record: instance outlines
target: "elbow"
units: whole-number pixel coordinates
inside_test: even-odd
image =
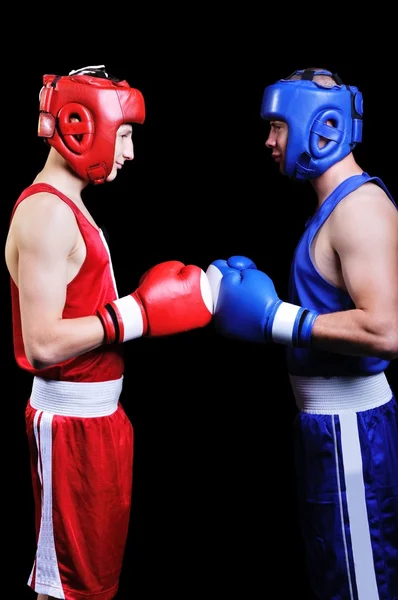
[[[60,362],[59,357],[57,354],[56,347],[52,344],[42,344],[38,343],[32,344],[27,343],[29,344],[25,344],[25,353],[27,358],[29,362],[35,370],[42,370],[49,367],[53,366]]]
[[[398,358],[398,322],[387,328],[379,335],[377,345],[376,351],[378,356],[383,359],[391,361]]]
[[[27,358],[29,362],[35,370],[42,370],[52,366],[52,365],[51,361],[48,361],[39,357],[31,355],[27,355]]]
[[[390,361],[394,360],[398,358],[398,335],[395,335],[395,336],[386,342],[384,350],[386,358]]]
[[[390,347],[386,345],[380,347],[376,354],[380,359],[386,360],[390,362],[395,359],[398,358],[398,349],[395,347]]]

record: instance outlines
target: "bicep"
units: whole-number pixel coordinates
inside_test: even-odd
[[[44,318],[52,319],[61,317],[66,295],[66,279],[67,257],[66,253],[54,248],[50,251],[46,252],[46,241],[41,241],[39,247],[25,247],[19,251],[18,270],[18,283],[21,314],[24,321],[31,321],[39,324]]]
[[[398,309],[398,214],[393,207],[383,203],[374,204],[370,203],[362,211],[352,215],[346,214],[344,218],[340,218],[336,226],[334,246],[340,258],[342,273],[346,287],[356,307],[378,317],[386,318],[390,315],[394,316]]]
[[[65,210],[62,206],[48,215],[43,215],[40,219],[38,214],[30,215],[30,219],[23,219],[18,230],[17,240],[18,254],[18,286],[22,324],[25,333],[34,332],[45,332],[56,320],[61,318],[65,302],[67,285],[67,271],[68,259],[76,237],[76,223]]]

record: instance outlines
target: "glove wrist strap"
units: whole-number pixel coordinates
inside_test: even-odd
[[[280,301],[276,306],[268,321],[266,329],[266,338],[272,340],[273,342],[296,347],[308,347],[310,344],[312,328],[318,313],[286,302]]]
[[[97,311],[97,315],[100,319],[104,328],[105,336],[105,343],[120,343],[143,336],[147,330],[147,321],[145,311],[139,298],[135,293],[108,303]]]

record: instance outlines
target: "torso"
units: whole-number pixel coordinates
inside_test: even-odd
[[[57,241],[55,232],[62,231],[62,245],[68,254],[65,275],[67,282],[65,300],[62,313],[62,319],[74,319],[95,314],[99,307],[118,297],[109,249],[102,233],[86,209],[49,184],[40,182],[23,190],[14,207],[6,247],[6,258],[11,277],[11,299],[12,305],[14,350],[17,363],[21,368],[46,379],[87,382],[118,380],[124,374],[123,345],[106,346],[102,345],[80,355],[44,369],[37,370],[28,362],[24,348],[18,286],[18,243],[29,243],[33,239],[32,247],[38,246],[38,252],[47,252],[48,246],[42,250],[35,234],[41,229],[33,229],[42,225],[41,219],[46,217],[46,228],[53,227],[55,244]]]
[[[326,221],[314,238],[312,245],[312,255],[314,264],[321,275],[331,284],[342,289],[346,290],[346,288],[342,274],[340,261],[338,255],[333,249],[330,241],[331,237],[330,231],[331,227],[331,223]]]
[[[395,219],[397,208],[394,201],[380,180],[364,173],[347,178],[332,191],[308,222],[295,250],[290,273],[288,300],[293,304],[324,314],[354,309],[354,303],[343,280],[343,273],[338,251],[346,251],[347,243],[358,214],[375,214],[374,204],[386,203],[386,208]],[[292,375],[328,377],[346,375],[365,375],[376,374],[386,369],[389,361],[369,356],[350,356],[308,348],[287,347],[286,351],[289,371]],[[373,210],[366,210],[369,205],[373,205]],[[362,226],[367,220],[361,219]],[[366,231],[360,231],[366,236]]]

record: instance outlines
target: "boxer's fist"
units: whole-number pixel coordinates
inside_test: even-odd
[[[232,269],[224,273],[220,283],[214,318],[214,323],[218,332],[225,336],[253,342],[266,342],[265,336],[268,320],[274,308],[280,301],[277,296],[273,283],[266,274],[256,269],[238,270]]]
[[[143,336],[154,337],[171,335],[206,326],[211,321],[213,309],[211,289],[206,275],[202,269],[194,265],[185,266],[181,261],[169,261],[158,264],[150,269],[141,277],[138,288],[130,295],[111,302],[97,311],[105,332],[105,342],[110,343],[118,343]]]
[[[313,325],[318,313],[303,308],[283,301],[278,297],[273,282],[267,274],[254,268],[233,268],[224,266],[224,272],[220,280],[214,312],[214,323],[216,330],[225,336],[253,342],[273,342],[302,347],[309,345]]]
[[[249,258],[240,255],[230,256],[229,260],[222,259],[218,259],[212,262],[207,269],[206,272],[210,285],[213,299],[213,311],[215,311],[217,304],[221,280],[226,273],[235,271],[239,272],[248,269],[257,269],[255,263]]]

